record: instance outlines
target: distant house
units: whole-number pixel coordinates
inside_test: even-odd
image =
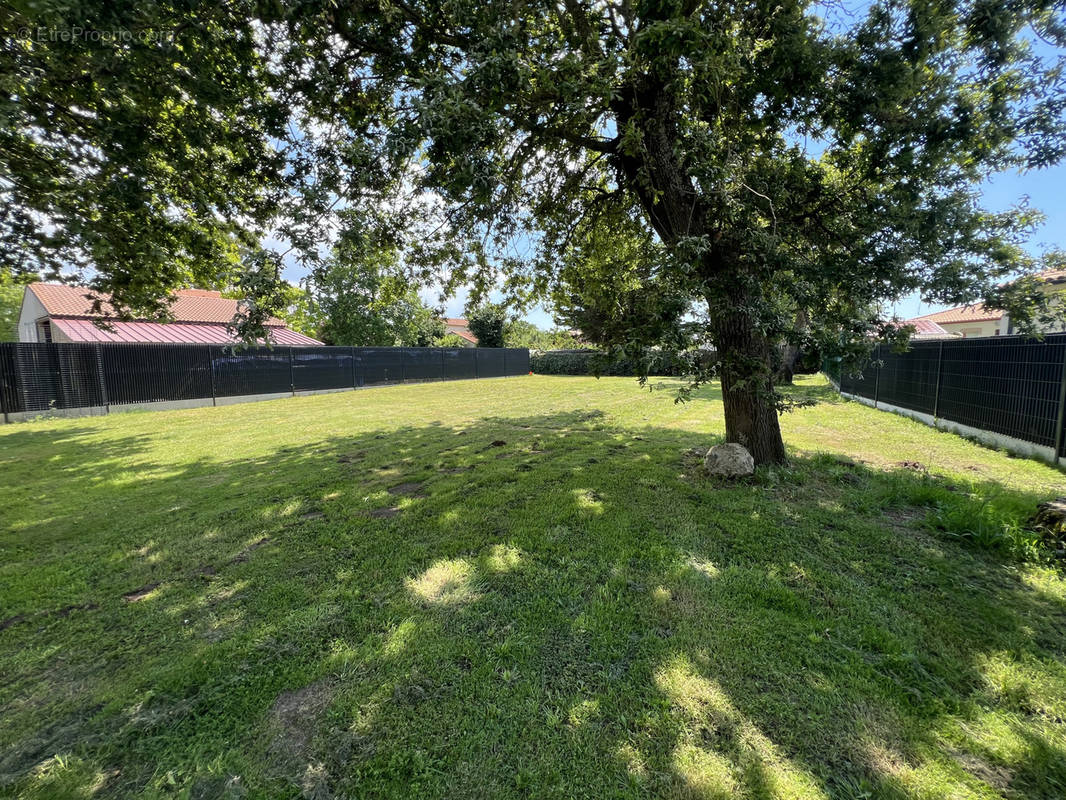
[[[950,332],[939,324],[929,319],[921,318],[916,318],[907,322],[915,328],[912,339],[923,341],[954,338],[962,336],[960,333],[954,333]]]
[[[478,338],[470,332],[468,320],[461,318],[445,318],[443,321],[445,325],[446,334],[453,334],[464,340],[464,347],[476,347],[478,342]]]
[[[974,304],[950,309],[907,320],[908,324],[914,325],[918,333],[932,330],[933,326],[948,336],[971,337],[998,336],[1005,332],[1006,328],[1002,323],[1004,313],[999,310],[986,308],[983,304]]]
[[[989,308],[981,304],[973,304],[954,308],[914,318],[906,321],[918,329],[917,333],[922,334],[922,326],[931,323],[937,325],[949,335],[969,338],[976,337],[988,337],[1016,333],[1007,313],[1001,310]],[[1041,282],[1041,289],[1045,294],[1058,296],[1056,301],[1061,303],[1063,294],[1066,290],[1066,270],[1046,270],[1034,276]],[[1063,324],[1042,331],[1046,333],[1060,332],[1066,329]]]
[[[92,313],[91,290],[84,287],[32,282],[25,288],[18,325],[19,342],[94,342],[228,344],[235,341],[226,326],[236,315],[238,301],[221,297],[221,292],[196,289],[177,290],[170,308],[173,320],[165,323],[150,320],[110,321],[110,330],[98,327],[93,321],[107,316]],[[304,346],[321,345],[320,341],[288,329],[281,320],[272,317],[267,324],[273,343],[280,345]],[[110,308],[105,301],[103,308],[108,313]]]

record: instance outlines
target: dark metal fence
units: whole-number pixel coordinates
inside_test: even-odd
[[[190,400],[213,400],[229,397],[350,388],[387,383],[502,377],[526,374],[529,370],[529,352],[525,349],[487,349],[340,347],[263,347],[235,351],[223,346],[164,344],[0,343],[0,409],[6,422],[12,414],[22,415],[59,409],[102,408],[109,410],[111,406]]]
[[[878,346],[868,364],[856,372],[843,369],[839,363],[827,363],[826,371],[843,392],[870,399],[877,403],[918,411],[936,418],[1046,446],[1060,456],[1066,456],[1064,425],[1066,417],[1066,335],[1051,335],[1042,341],[1013,336],[916,342],[904,353],[895,353],[887,346]]]

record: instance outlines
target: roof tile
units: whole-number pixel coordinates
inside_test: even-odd
[[[201,323],[230,323],[238,311],[237,299],[222,298],[220,293],[208,290],[189,289],[176,291],[170,310],[174,322]],[[28,287],[40,301],[50,316],[85,318],[115,317],[114,309],[107,301],[107,295],[100,295],[104,300],[103,315],[93,313],[91,309],[91,298],[97,296],[87,287],[42,283],[31,283]],[[279,327],[284,324],[281,320],[272,317],[266,324]]]

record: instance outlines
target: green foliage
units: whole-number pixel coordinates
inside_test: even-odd
[[[496,304],[485,303],[474,308],[468,312],[467,317],[470,331],[478,340],[478,347],[500,348],[505,346],[504,331],[506,319],[504,308]]]
[[[409,294],[407,300],[407,306],[406,313],[398,327],[397,345],[417,347],[438,346],[445,337],[446,326],[433,310],[427,307],[418,299],[417,295]]]
[[[246,4],[192,8],[168,3],[144,5],[89,2],[72,9],[69,3],[47,0],[3,6],[0,21],[7,38],[0,52],[0,111],[5,121],[0,138],[0,172],[5,176],[0,193],[0,267],[18,273],[72,279],[109,293],[116,304],[144,315],[165,315],[167,291],[185,285],[208,286],[238,267],[244,247],[252,256],[269,219],[276,212],[286,159],[273,143],[287,136],[286,98],[270,90],[257,25]],[[279,299],[263,282],[247,287],[265,292],[254,303],[262,306]]]
[[[334,250],[333,255],[316,269],[311,279],[311,298],[321,322],[320,335],[328,344],[352,346],[432,346],[444,335],[444,325],[422,301],[401,270],[398,253],[394,247],[358,230],[348,231]]]
[[[283,321],[288,328],[313,338],[317,338],[321,324],[321,312],[315,305],[312,293],[303,287],[291,284],[287,284],[285,288],[286,298],[283,306],[276,311],[276,315]]]
[[[641,375],[652,376],[681,376],[692,374],[689,360],[672,353],[646,351],[635,359],[613,356],[603,351],[583,349],[579,350],[561,350],[538,352],[531,352],[530,363],[531,371],[536,374],[553,375],[635,376]]]
[[[532,350],[549,350],[575,348],[580,345],[577,341],[567,330],[557,329],[546,331],[542,330],[535,325],[524,320],[516,319],[506,322],[504,330],[504,341],[506,347],[519,348],[526,348]]]
[[[437,345],[448,348],[466,348],[469,343],[454,333],[450,333],[445,335],[436,342]]]
[[[5,281],[0,278],[0,341],[17,341],[18,337],[17,325],[25,289],[24,284],[11,280]]]

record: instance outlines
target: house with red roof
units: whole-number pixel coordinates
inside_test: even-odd
[[[907,324],[915,326],[917,339],[923,332],[936,331],[948,336],[969,337],[997,336],[1005,333],[1006,329],[1002,322],[1004,311],[986,308],[983,304],[973,304],[950,309],[907,320]]]
[[[102,313],[93,313],[92,305],[94,293],[86,287],[32,282],[25,289],[18,324],[18,338],[20,342],[109,342],[134,343],[232,344],[235,340],[227,326],[238,312],[238,300],[222,297],[219,291],[195,289],[176,290],[170,305],[171,321],[138,320],[122,321],[115,319],[113,310],[103,296]],[[280,319],[272,318],[266,324],[272,341],[276,345],[297,346],[322,345],[320,341],[288,329]],[[108,318],[108,328],[99,327],[95,321]]]
[[[444,322],[446,334],[454,334],[464,341],[464,347],[470,348],[477,346],[478,340],[470,331],[468,320],[461,318],[444,318]]]
[[[1008,315],[1004,311],[987,307],[980,303],[958,307],[917,317],[906,321],[917,329],[915,338],[933,338],[921,335],[926,331],[934,330],[929,326],[935,326],[950,336],[959,336],[968,338],[1007,335],[1015,332]],[[1042,272],[1034,276],[1041,282],[1041,289],[1045,294],[1061,296],[1066,290],[1066,270],[1056,269]],[[1045,330],[1044,333],[1060,332],[1065,329],[1061,325],[1053,329]]]

